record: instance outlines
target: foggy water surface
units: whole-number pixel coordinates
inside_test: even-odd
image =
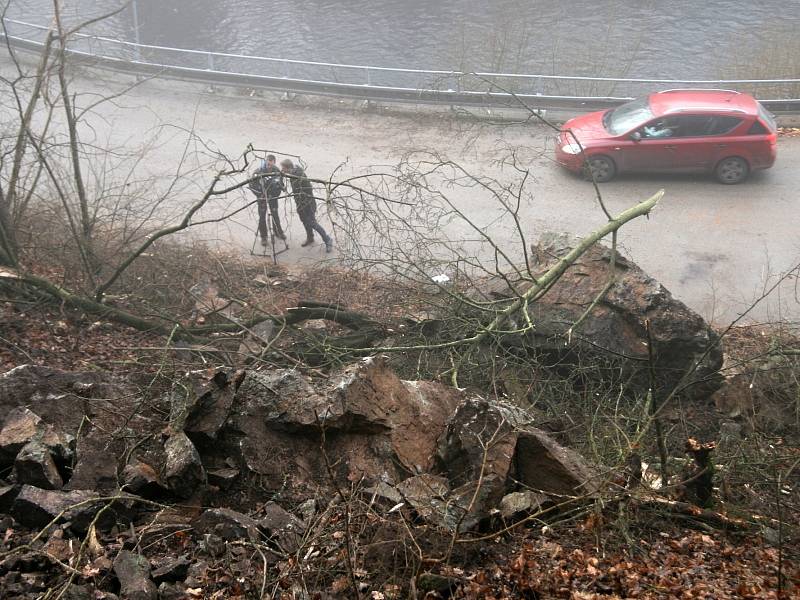
[[[683,78],[783,77],[800,74],[797,64],[800,47],[795,33],[800,27],[800,0],[728,0],[656,2],[652,0],[498,0],[486,1],[464,0],[137,0],[140,40],[145,43],[285,58],[424,69],[452,69],[576,75]],[[13,0],[8,16],[46,24],[53,6],[45,0]],[[111,19],[94,27],[92,31],[134,41],[134,11],[129,7]],[[98,15],[121,4],[100,0],[79,0],[65,3],[65,11],[71,20]]]

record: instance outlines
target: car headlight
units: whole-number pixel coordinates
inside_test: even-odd
[[[569,154],[574,154],[572,155],[580,154],[582,150],[580,146],[571,142],[570,144],[566,144],[561,147],[562,152]]]

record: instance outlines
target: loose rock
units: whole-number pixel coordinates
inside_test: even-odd
[[[93,429],[86,435],[82,436],[78,442],[76,451],[77,459],[74,471],[66,489],[91,489],[103,493],[110,493],[118,489],[118,479],[117,475],[118,463],[117,457],[123,454],[123,445],[109,435],[97,429]]]
[[[201,446],[214,443],[220,430],[224,425],[231,412],[236,391],[243,377],[243,372],[232,373],[226,370],[219,370],[209,379],[199,377],[195,374],[190,374],[189,396],[185,410],[186,417],[183,429],[194,443]],[[174,427],[178,427],[172,418]]]
[[[532,427],[526,427],[519,435],[515,454],[516,472],[516,480],[531,489],[550,494],[570,496],[596,493],[599,488],[598,476],[578,453],[557,443],[547,433]]]
[[[151,575],[154,582],[157,584],[164,582],[174,582],[183,581],[186,577],[191,563],[185,555],[178,558],[167,562],[153,571]]]
[[[136,459],[132,459],[123,471],[123,477],[125,489],[146,498],[153,498],[157,497],[166,491],[157,473],[153,467]]]
[[[258,522],[248,516],[233,510],[221,508],[207,509],[194,523],[195,530],[201,534],[213,534],[227,541],[246,540],[252,542],[258,542],[261,538],[258,529]]]
[[[47,490],[54,490],[59,489],[64,485],[50,451],[40,442],[32,440],[21,449],[14,463],[14,470],[16,481],[20,484],[27,484]]]
[[[223,490],[230,488],[239,476],[240,472],[238,469],[226,468],[216,469],[207,471],[208,483],[217,487]]]
[[[529,515],[540,511],[546,506],[552,503],[546,495],[531,491],[523,491],[521,492],[514,492],[503,497],[499,505],[500,515],[504,520],[514,521]]]
[[[259,527],[266,532],[268,538],[277,544],[281,551],[291,554],[297,551],[302,543],[302,536],[305,529],[303,522],[274,502],[268,502],[264,507],[264,515],[258,522]]]
[[[120,596],[127,600],[157,600],[158,596],[156,585],[150,578],[150,564],[144,556],[130,552],[122,549],[114,561],[113,570],[120,583]]]
[[[42,424],[41,418],[27,408],[13,408],[4,419],[4,424],[0,432],[0,468],[11,466],[20,450],[33,439],[40,431]]]
[[[206,475],[199,455],[195,447],[183,431],[172,435],[167,441],[165,445],[166,460],[165,465],[165,478],[168,486],[178,497],[189,498],[202,486],[206,484]]]
[[[10,513],[18,522],[28,527],[38,529],[45,526],[58,517],[58,522],[69,522],[71,529],[80,534],[85,533],[97,513],[108,501],[94,500],[98,497],[95,492],[84,490],[65,491],[61,490],[44,490],[28,485],[23,485],[12,504]],[[98,529],[109,529],[120,519],[126,521],[131,518],[135,505],[133,497],[123,497],[114,502],[109,510],[105,511],[97,523]]]
[[[75,584],[71,584],[62,597],[63,600],[94,600],[94,596],[88,586],[83,586]]]
[[[158,590],[158,596],[159,600],[183,600],[187,597],[185,589],[185,586],[177,583],[170,583],[164,582],[159,585]]]
[[[530,489],[547,494],[575,496],[596,493],[598,485],[588,464],[575,452],[558,444],[544,432],[531,426],[525,413],[517,408],[479,398],[467,398],[458,408],[449,421],[439,449],[439,459],[442,470],[446,472],[451,486],[461,486],[480,481],[481,504],[472,508],[481,514],[499,505],[511,482],[518,482]]]
[[[10,509],[20,487],[13,485],[0,485],[0,513],[7,513]]]

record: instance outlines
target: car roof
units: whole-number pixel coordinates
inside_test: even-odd
[[[723,112],[756,115],[758,108],[756,100],[751,95],[729,90],[676,89],[654,93],[649,96],[650,107],[655,116],[659,116],[684,112]]]

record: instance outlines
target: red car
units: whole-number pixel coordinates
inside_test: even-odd
[[[608,182],[618,173],[642,171],[676,171],[713,173],[718,181],[725,184],[736,184],[745,180],[752,171],[770,168],[776,159],[777,136],[775,118],[751,95],[727,90],[705,90],[677,89],[651,94],[647,97],[631,101],[614,109],[590,113],[567,121],[560,132],[556,149],[558,163],[573,171],[591,174],[598,183]]]

